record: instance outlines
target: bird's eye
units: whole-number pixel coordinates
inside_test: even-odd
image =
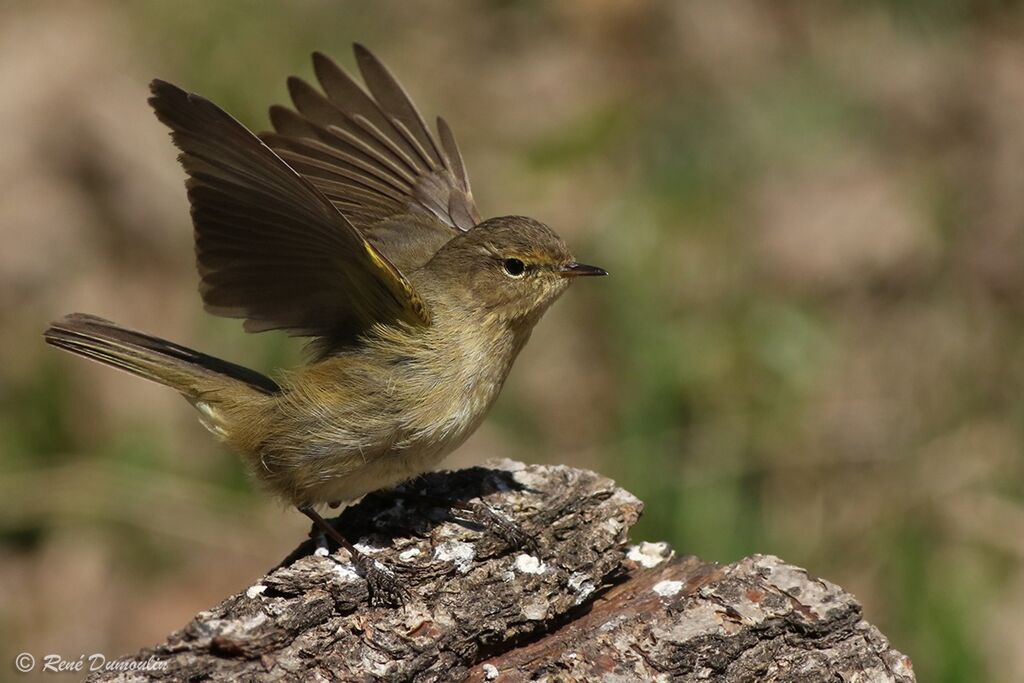
[[[522,277],[526,271],[526,265],[522,260],[515,258],[507,258],[502,263],[503,269],[506,274],[511,277],[516,278]]]

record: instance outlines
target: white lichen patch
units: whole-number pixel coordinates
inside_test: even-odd
[[[515,562],[515,566],[518,571],[528,574],[541,574],[548,568],[545,564],[535,556],[523,553],[517,556]]]
[[[338,578],[345,582],[356,581],[361,579],[355,569],[352,565],[341,563],[336,563],[333,569]]]
[[[671,597],[679,593],[683,589],[683,584],[681,581],[669,580],[664,580],[655,584],[652,590],[660,596],[666,598]]]
[[[494,680],[498,678],[499,674],[499,670],[494,665],[490,664],[483,664],[482,669],[486,680]]]
[[[249,587],[246,592],[246,596],[250,599],[254,599],[267,590],[267,586],[262,584],[256,584]]]
[[[363,542],[356,543],[352,545],[360,552],[367,555],[373,554],[377,553],[382,552],[382,548],[371,546]]]
[[[419,556],[421,553],[420,549],[414,547],[401,552],[399,555],[399,559],[403,561],[408,561],[415,557]]]
[[[468,573],[475,557],[475,549],[471,544],[459,541],[446,541],[435,548],[434,555],[434,560],[453,562],[459,572],[463,574]]]
[[[643,542],[637,545],[633,545],[629,547],[626,555],[627,559],[637,563],[643,567],[648,568],[652,568],[671,558],[674,552],[668,544],[664,542],[650,543],[652,542]]]

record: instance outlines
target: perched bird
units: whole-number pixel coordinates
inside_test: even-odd
[[[279,329],[311,339],[312,359],[306,366],[280,373],[277,379],[90,315],[74,313],[52,324],[43,335],[50,344],[171,387],[195,407],[204,426],[241,455],[258,483],[298,508],[341,545],[349,549],[382,601],[391,601],[398,590],[394,576],[359,552],[315,511],[318,504],[343,502],[402,482],[432,468],[480,426],[538,319],[576,277],[605,275],[605,270],[576,262],[562,239],[544,223],[517,215],[480,220],[463,159],[449,126],[439,117],[436,138],[396,79],[368,50],[356,44],[355,55],[366,89],[322,53],[312,57],[322,92],[296,77],[288,80],[294,110],[276,105],[269,110],[274,131],[258,137],[212,102],[161,80],[152,81],[150,103],[180,150],[193,222],[200,291],[206,311],[243,320],[247,332]]]

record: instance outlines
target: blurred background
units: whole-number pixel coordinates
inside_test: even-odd
[[[217,445],[173,392],[47,348],[39,336],[47,321],[72,310],[95,313],[264,371],[301,362],[301,343],[278,334],[244,335],[238,322],[205,316],[197,294],[187,207],[174,149],[146,105],[148,80],[158,75],[212,98],[257,131],[267,128],[266,107],[286,99],[286,75],[312,76],[309,52],[321,49],[351,67],[351,41],[365,42],[396,72],[427,117],[443,112],[460,139],[483,215],[525,213],[555,226],[581,259],[608,267],[613,277],[573,288],[541,323],[517,365],[492,417],[447,464],[459,466],[497,457],[591,467],[618,480],[648,504],[635,539],[669,540],[678,551],[725,563],[755,552],[776,554],[847,587],[926,681],[1024,681],[1024,323],[1024,18],[1019,3],[1006,1],[714,2],[563,0],[556,2],[293,2],[7,2],[0,5],[0,238],[0,609],[0,657],[4,672],[17,651],[121,654],[158,641],[201,609],[252,583],[306,535],[305,518],[251,491],[237,459]]]

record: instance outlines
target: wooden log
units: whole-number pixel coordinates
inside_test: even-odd
[[[96,672],[93,681],[190,680],[313,681],[653,681],[914,681],[909,659],[890,647],[881,632],[863,620],[861,607],[849,593],[773,556],[753,556],[723,567],[694,557],[676,557],[665,544],[628,545],[628,532],[643,510],[641,502],[608,479],[588,471],[559,466],[529,466],[507,460],[487,467],[429,474],[405,488],[455,500],[483,500],[537,540],[537,551],[511,548],[499,537],[431,506],[374,494],[344,511],[335,524],[362,549],[396,569],[409,591],[409,599],[399,608],[370,606],[366,582],[356,573],[345,550],[329,554],[310,539],[256,583],[201,614],[161,644],[116,661],[121,670]]]

